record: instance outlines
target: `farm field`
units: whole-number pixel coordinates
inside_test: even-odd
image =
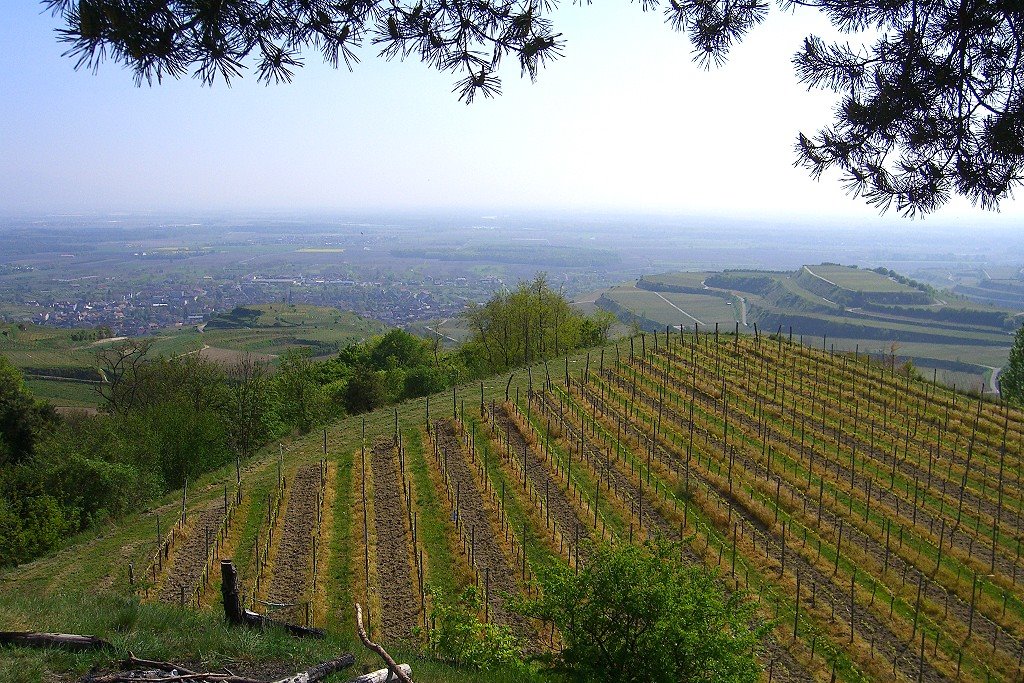
[[[33,394],[39,398],[47,400],[57,406],[71,408],[93,408],[98,405],[99,398],[92,384],[74,381],[50,380],[27,378],[26,385]]]
[[[668,273],[645,277],[644,280],[661,285],[666,285],[674,287],[695,289],[699,290],[704,288],[704,281],[709,274],[706,272],[679,272],[677,273]]]
[[[690,327],[695,323],[706,328],[720,324],[728,328],[733,326],[739,317],[738,300],[732,301],[732,297],[723,298],[719,296],[684,293],[669,291],[662,292],[639,289],[633,286],[623,285],[604,291],[603,296],[617,306],[636,314],[661,326],[671,325],[675,327],[683,324]]]
[[[362,341],[376,334],[382,334],[387,328],[382,323],[332,308],[306,305],[277,304],[241,307],[213,319],[197,334],[203,346],[230,351],[257,353],[277,357],[291,348],[304,346],[310,348],[315,356],[331,355],[350,343]]]
[[[242,581],[245,607],[327,629],[332,638],[352,638],[354,600],[366,606],[371,635],[405,653],[422,648],[436,589],[450,594],[475,585],[482,619],[509,626],[533,650],[553,647],[549,627],[510,612],[504,598],[536,591],[532,578],[551,562],[586,567],[591,539],[630,544],[657,537],[680,542],[681,560],[715,570],[725,591],[747,591],[773,629],[760,656],[764,681],[1019,680],[1024,652],[1024,565],[1020,556],[1024,516],[1024,412],[894,372],[866,355],[823,350],[777,337],[687,332],[650,333],[544,367],[346,420],[268,450],[244,469],[239,500],[232,470],[208,476],[189,489],[184,522],[174,497],[119,528],[3,575],[0,590],[60,591],[73,582],[121,595],[133,593],[183,609],[216,615],[221,608],[214,559],[233,556]],[[0,608],[12,623],[33,623],[25,607]],[[134,585],[128,585],[128,564],[135,566]]]
[[[840,265],[828,264],[805,266],[805,271],[813,275],[826,280],[842,288],[853,291],[875,293],[903,292],[912,294],[918,292],[913,288],[895,281],[874,271],[865,269],[854,269]]]

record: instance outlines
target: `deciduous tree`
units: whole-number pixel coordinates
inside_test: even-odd
[[[1024,404],[1024,325],[1017,330],[1010,352],[1008,362],[999,377],[999,384],[1000,392],[1003,398],[1019,406]]]

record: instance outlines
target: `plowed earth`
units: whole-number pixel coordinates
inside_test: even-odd
[[[275,605],[286,605],[278,608],[273,613],[274,618],[296,624],[304,623],[312,569],[312,541],[317,515],[317,494],[320,484],[320,469],[316,464],[301,468],[294,478],[288,497],[281,538],[272,562],[272,577],[266,601]]]
[[[527,479],[546,503],[548,514],[567,539],[577,539],[582,542],[590,538],[590,528],[588,523],[582,519],[568,497],[563,483],[552,476],[545,458],[536,448],[530,447],[505,404],[496,409],[495,415],[496,425],[499,431],[506,435],[511,444],[511,454],[512,464],[517,470],[517,478],[522,476],[524,456],[526,461]],[[586,543],[579,546],[580,552],[585,561],[588,552]]]
[[[197,513],[192,513],[192,517],[186,521],[187,535],[183,538],[179,537],[166,577],[159,591],[158,598],[160,602],[171,604],[180,604],[183,587],[186,604],[199,583],[208,557],[208,548],[206,544],[206,528],[210,529],[210,543],[213,544],[224,515],[223,505],[216,504]]]
[[[531,640],[534,636],[533,629],[526,618],[507,609],[506,596],[518,595],[520,590],[516,580],[516,571],[508,557],[497,542],[497,530],[492,527],[487,506],[478,487],[465,450],[451,423],[447,420],[439,420],[433,426],[439,449],[445,454],[449,476],[453,487],[457,485],[460,492],[460,520],[464,530],[475,529],[475,563],[482,580],[488,571],[490,580],[488,602],[490,618],[496,623],[510,626],[522,639]]]
[[[373,479],[377,569],[381,602],[381,619],[384,642],[409,641],[413,640],[413,628],[418,624],[420,600],[417,595],[416,578],[411,557],[411,534],[408,527],[396,452],[391,443],[379,443],[372,449],[371,464]]]

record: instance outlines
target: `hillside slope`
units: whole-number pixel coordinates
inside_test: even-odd
[[[14,628],[96,631],[141,656],[160,655],[228,662],[316,659],[331,648],[352,647],[353,601],[367,604],[372,633],[408,657],[419,645],[431,601],[426,585],[452,590],[475,584],[482,594],[485,616],[540,644],[538,627],[507,610],[502,596],[529,591],[530,579],[549,562],[586,565],[588,537],[629,543],[657,535],[681,542],[681,559],[716,569],[726,590],[748,589],[775,627],[760,659],[773,680],[1013,680],[1024,655],[1024,594],[1020,545],[1024,523],[1024,413],[903,375],[860,354],[831,353],[765,335],[648,334],[576,357],[459,390],[336,424],[269,449],[245,468],[237,505],[232,471],[217,472],[190,487],[182,523],[180,496],[75,542],[58,554],[0,575],[0,621]],[[245,604],[262,611],[276,604],[289,619],[327,628],[327,645],[290,645],[278,636],[244,638],[219,626],[219,576],[203,569],[230,555],[240,570]],[[94,660],[20,651],[0,672],[16,680],[42,680],[49,671],[80,671]],[[472,676],[415,658],[419,681],[472,680]],[[165,555],[157,556],[156,518],[160,518],[160,543],[173,542]]]

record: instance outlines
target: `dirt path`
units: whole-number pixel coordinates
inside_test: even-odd
[[[318,465],[312,464],[300,469],[290,486],[281,537],[272,561],[272,577],[266,600],[269,603],[288,606],[278,608],[272,612],[275,618],[291,623],[304,624],[312,569],[312,541],[317,515],[317,494],[320,484],[320,470]]]
[[[208,548],[206,544],[206,528],[210,529],[210,543],[215,543],[216,535],[224,515],[223,505],[218,503],[199,512],[191,512],[191,519],[187,520],[188,536],[178,540],[171,560],[171,564],[158,594],[158,601],[169,604],[180,604],[183,586],[186,604],[191,600],[192,593],[199,584],[208,556]]]
[[[413,640],[413,630],[419,619],[419,602],[411,558],[411,533],[408,528],[396,453],[390,442],[380,442],[373,447],[371,458],[374,498],[373,504],[376,541],[377,574],[380,592],[381,608],[380,620],[383,630],[383,640],[387,643]]]
[[[482,577],[489,571],[490,582],[489,609],[491,619],[496,623],[511,626],[518,636],[530,642],[535,636],[532,627],[524,617],[508,609],[505,604],[507,596],[518,596],[521,592],[517,580],[517,571],[498,543],[495,529],[492,525],[486,502],[478,487],[464,448],[451,422],[447,419],[434,422],[434,432],[439,448],[444,455],[448,476],[453,487],[457,487],[459,492],[459,526],[475,538],[474,564]]]

